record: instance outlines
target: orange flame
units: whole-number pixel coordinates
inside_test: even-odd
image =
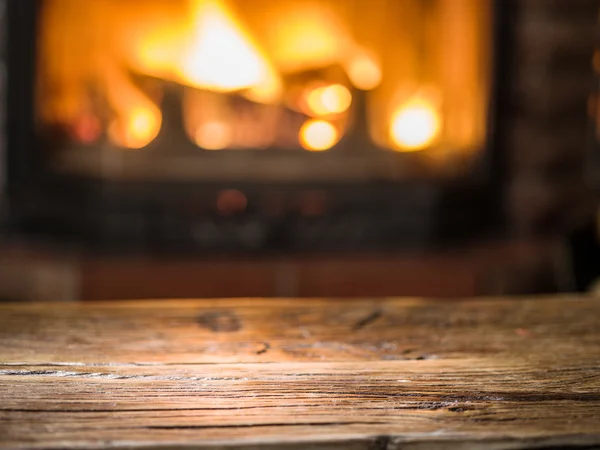
[[[193,0],[193,24],[192,39],[183,55],[178,71],[182,82],[192,86],[215,91],[231,91],[250,89],[257,96],[267,100],[276,97],[281,87],[279,78],[275,70],[244,28],[222,0]]]
[[[158,107],[126,77],[108,65],[105,75],[108,84],[107,97],[113,109],[114,116],[108,128],[108,136],[114,144],[125,148],[138,149],[144,147],[154,140],[160,131],[162,120],[162,114]]]

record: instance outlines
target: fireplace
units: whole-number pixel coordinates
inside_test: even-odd
[[[8,0],[8,109],[7,184],[11,224],[16,230],[111,249],[173,250],[178,251],[253,250],[369,249],[437,245],[482,235],[499,212],[498,172],[491,167],[497,156],[489,138],[495,128],[500,6],[492,0],[210,0]]]

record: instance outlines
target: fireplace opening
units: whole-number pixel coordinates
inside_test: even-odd
[[[322,181],[454,176],[467,170],[484,147],[490,77],[490,2],[483,0],[345,0],[150,0],[141,5],[137,0],[46,0],[42,5],[39,21],[36,88],[36,109],[39,133],[57,152],[55,169],[105,177],[155,179]]]
[[[401,245],[429,245],[446,236],[476,236],[497,200],[489,170],[492,149],[488,137],[493,130],[498,8],[493,0],[188,0],[38,0],[34,2],[9,2],[9,37],[15,48],[9,56],[9,119],[20,125],[10,130],[9,185],[12,195],[11,217],[18,230],[56,233],[88,243],[101,242],[101,248],[150,247],[188,249],[377,248]]]

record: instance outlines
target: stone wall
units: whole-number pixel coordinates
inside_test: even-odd
[[[510,24],[510,65],[503,81],[507,84],[507,103],[502,126],[509,182],[506,197],[509,222],[515,232],[523,236],[548,232],[563,232],[590,218],[594,209],[594,196],[584,182],[582,172],[583,157],[587,144],[587,106],[593,87],[592,57],[598,31],[598,15],[600,8],[597,0],[515,0],[511,11]]]
[[[5,131],[6,87],[6,68],[5,64],[6,50],[6,8],[7,0],[0,0],[0,207],[3,203],[3,189],[6,178],[5,169]]]

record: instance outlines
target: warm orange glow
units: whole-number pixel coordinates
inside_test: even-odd
[[[364,0],[102,0],[57,0],[42,2],[37,44],[36,113],[43,133],[56,127],[69,132],[74,140],[95,150],[107,139],[118,148],[143,148],[154,140],[162,127],[163,115],[176,111],[175,98],[182,93],[181,117],[188,137],[204,149],[256,149],[261,148],[327,150],[359,125],[377,145],[391,150],[410,151],[433,147],[426,161],[474,155],[485,141],[490,69],[490,0],[440,0],[424,4],[421,0],[377,0],[376,5]],[[426,82],[435,95],[431,96],[419,90],[418,99],[409,95]],[[170,141],[171,122],[161,139],[160,146]],[[594,68],[600,68],[600,56],[594,55]],[[171,100],[161,111],[162,99]]]
[[[216,91],[231,91],[253,88],[255,95],[267,97],[276,95],[280,87],[278,77],[266,58],[257,47],[248,33],[222,0],[193,0],[193,37],[183,57],[180,71],[184,82],[193,86]]]
[[[320,1],[297,1],[270,0],[268,8],[256,10],[257,15],[262,16],[263,38],[270,55],[279,70],[284,73],[291,73],[320,68],[339,63],[352,44],[352,37],[346,26],[335,12]]]
[[[300,141],[302,146],[309,151],[323,151],[331,148],[339,141],[339,133],[335,126],[328,122],[323,120],[309,120],[301,127],[300,134]]]
[[[194,136],[196,144],[201,147],[207,150],[218,150],[227,148],[231,145],[233,138],[232,130],[230,125],[224,122],[216,121],[212,121],[200,125]]]
[[[306,98],[307,104],[311,113],[318,116],[323,116],[342,113],[350,107],[352,100],[352,96],[349,90],[344,86],[340,84],[333,84],[333,85],[317,87],[309,91]]]
[[[157,108],[139,106],[132,108],[116,118],[109,126],[109,136],[115,145],[133,149],[138,149],[144,147],[154,140],[158,134],[161,124],[161,114]]]
[[[107,91],[106,95],[114,115],[109,125],[108,135],[113,144],[124,148],[138,149],[146,146],[155,139],[159,132],[162,124],[162,115],[158,107],[140,89],[135,86],[131,80],[112,65],[107,65],[104,75],[106,81]]]
[[[346,70],[353,85],[358,89],[367,91],[376,88],[381,83],[382,77],[381,69],[373,57],[363,52],[351,58],[347,65]]]
[[[229,7],[226,0],[185,0],[189,14],[186,19],[178,22],[172,21],[171,25],[148,30],[143,28],[136,33],[137,27],[133,27],[126,37],[130,42],[127,51],[130,55],[132,66],[139,72],[161,78],[170,79],[188,86],[219,92],[226,92],[246,90],[249,97],[256,101],[269,103],[277,99],[281,90],[281,81],[277,72],[265,54],[259,47],[243,23]]]
[[[432,144],[439,134],[441,126],[438,112],[431,103],[429,103],[423,99],[415,98],[404,104],[393,114],[390,127],[390,136],[393,142],[398,146],[400,151],[415,151],[420,150]]]

